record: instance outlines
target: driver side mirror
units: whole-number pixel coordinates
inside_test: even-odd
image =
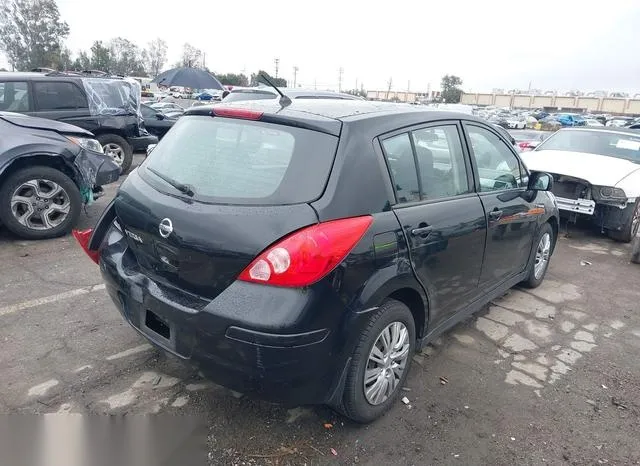
[[[542,172],[532,172],[529,178],[528,189],[534,191],[551,191],[553,184],[553,178],[550,174]]]
[[[224,90],[222,94],[222,97],[220,98],[224,99],[228,94],[229,96],[230,91],[228,90]]]
[[[146,155],[149,156],[149,155],[157,145],[158,144],[149,144],[147,147],[146,151]]]
[[[156,119],[159,120],[163,120],[165,119],[165,115],[161,113],[156,113]]]

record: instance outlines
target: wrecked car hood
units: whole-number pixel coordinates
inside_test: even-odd
[[[28,128],[54,131],[60,133],[80,135],[81,136],[94,137],[92,133],[76,126],[59,121],[29,116],[17,113],[7,112],[0,112],[0,117],[8,122],[21,127]]]
[[[631,174],[640,170],[640,165],[624,159],[588,153],[551,150],[541,150],[521,153],[520,156],[530,170],[560,174],[585,180],[593,185],[606,186],[615,186],[622,180]]]

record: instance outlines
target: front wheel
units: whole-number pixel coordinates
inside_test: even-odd
[[[608,235],[613,239],[620,242],[627,243],[631,242],[638,232],[640,225],[640,201],[638,199],[632,208],[632,212],[630,216],[621,230],[617,231],[608,230]]]
[[[415,325],[413,317],[407,306],[395,300],[387,300],[372,316],[356,347],[347,376],[343,398],[342,410],[345,415],[356,422],[365,423],[371,422],[381,416],[397,401],[407,377],[415,348]]]
[[[529,288],[537,288],[543,281],[546,274],[553,249],[555,240],[553,229],[549,223],[545,223],[541,228],[536,240],[535,247],[535,255],[529,266],[529,276],[522,284]]]
[[[60,171],[50,167],[42,166],[36,166],[17,171],[9,176],[0,188],[0,219],[11,232],[26,239],[42,239],[60,236],[69,232],[77,221],[81,210],[82,200],[79,190],[73,181],[66,175]]]
[[[133,161],[133,150],[130,144],[125,139],[118,135],[114,134],[104,134],[97,137],[97,139],[102,146],[105,154],[113,159],[121,168],[123,174],[129,170]]]

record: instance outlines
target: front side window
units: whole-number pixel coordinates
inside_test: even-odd
[[[37,108],[39,111],[87,109],[88,107],[87,101],[81,90],[71,82],[34,82],[34,92]]]
[[[520,171],[520,164],[517,158],[505,143],[496,135],[492,132],[483,128],[469,125],[467,129],[476,165],[478,169],[480,185],[480,191],[484,192],[509,189],[514,189],[523,186],[523,182]]]
[[[382,144],[387,161],[392,177],[398,203],[412,202],[420,200],[420,193],[414,156],[408,132],[383,140]]]
[[[464,155],[458,131],[456,125],[447,125],[438,127],[431,127],[413,131],[412,135],[417,157],[423,198],[429,200],[450,197],[470,192],[464,160]]]
[[[20,82],[10,81],[8,82],[0,82],[0,111],[15,112],[26,112],[30,110],[29,105],[29,95],[28,84],[25,82]]]
[[[158,112],[151,107],[150,107],[146,105],[142,105],[141,104],[140,109],[143,119],[148,120],[155,119]]]

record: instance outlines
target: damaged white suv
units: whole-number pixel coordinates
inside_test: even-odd
[[[595,224],[615,240],[629,242],[637,234],[640,223],[640,131],[621,128],[610,128],[585,127],[562,129],[544,141],[533,151],[520,155],[530,169],[551,173],[554,178],[553,192],[556,197],[561,214],[568,215],[570,220],[575,221],[578,215],[589,216]]]

